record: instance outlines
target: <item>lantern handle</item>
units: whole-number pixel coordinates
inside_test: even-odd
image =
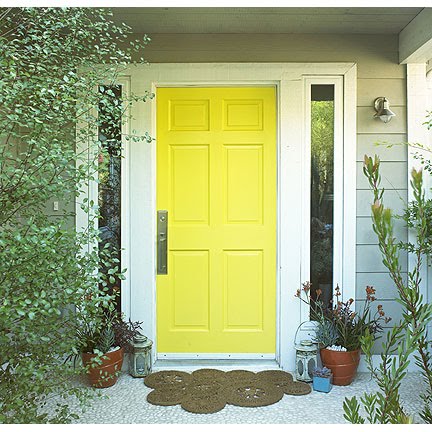
[[[295,334],[294,345],[297,345],[297,337],[298,333],[301,328],[303,324],[311,322],[314,322],[310,320],[305,320],[307,321],[303,321],[298,327]]]

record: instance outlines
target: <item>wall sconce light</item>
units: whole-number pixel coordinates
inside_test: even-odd
[[[373,118],[378,118],[384,122],[384,123],[388,123],[391,119],[391,118],[396,116],[396,114],[389,109],[389,103],[386,97],[377,97],[374,102],[374,106],[376,113]]]

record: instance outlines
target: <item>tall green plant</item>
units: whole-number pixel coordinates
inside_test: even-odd
[[[377,236],[384,263],[398,291],[397,302],[403,307],[403,315],[401,321],[393,326],[382,346],[381,361],[377,369],[372,365],[372,353],[373,339],[369,333],[362,338],[362,346],[369,368],[379,387],[379,392],[372,394],[364,394],[360,400],[367,414],[366,418],[371,423],[403,423],[412,422],[412,413],[408,413],[401,402],[399,390],[410,362],[410,356],[414,356],[415,362],[422,372],[425,390],[421,397],[423,401],[423,408],[419,414],[422,420],[428,423],[432,423],[432,359],[430,351],[431,343],[427,337],[427,327],[432,318],[432,305],[425,302],[420,291],[421,271],[431,251],[430,211],[431,201],[426,199],[423,184],[423,171],[412,169],[411,182],[414,200],[408,205],[404,218],[408,226],[415,234],[415,242],[398,242],[393,233],[394,217],[390,209],[385,207],[383,203],[384,189],[380,188],[380,161],[378,157],[373,158],[365,156],[363,169],[374,195],[374,203],[372,207],[373,228]],[[353,423],[365,423],[365,418],[359,415],[360,405],[356,397],[344,400],[345,419]],[[403,275],[399,256],[402,250],[410,251],[414,259],[413,267],[408,273],[407,280]]]
[[[63,361],[79,345],[75,329],[83,322],[92,322],[95,329],[101,325],[102,311],[113,309],[113,295],[108,288],[109,283],[124,276],[115,252],[109,243],[98,249],[99,233],[97,228],[98,208],[92,201],[83,200],[78,204],[87,215],[88,225],[82,230],[75,232],[76,199],[86,192],[90,180],[97,181],[98,157],[107,153],[107,149],[96,137],[97,128],[103,124],[105,128],[121,113],[126,121],[125,112],[130,104],[145,100],[149,95],[124,97],[118,102],[110,91],[98,91],[98,86],[115,84],[124,67],[132,62],[132,56],[144,47],[149,38],[129,42],[130,27],[113,23],[110,10],[91,8],[0,8],[0,423],[24,423],[67,422],[76,417],[65,401],[66,396],[75,396],[83,403],[91,392],[74,384],[73,377],[82,371]],[[46,206],[50,200],[58,201],[62,206],[54,218]],[[45,408],[50,399],[57,401],[48,415]],[[141,137],[128,137],[134,140],[150,140],[147,135]],[[106,118],[97,116],[101,106]]]

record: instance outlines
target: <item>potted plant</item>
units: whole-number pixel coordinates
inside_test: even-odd
[[[297,290],[296,296],[310,307],[311,319],[316,322],[315,341],[319,346],[322,364],[333,372],[333,385],[349,385],[355,377],[360,359],[361,337],[371,333],[376,339],[383,328],[381,324],[390,322],[390,318],[385,316],[382,305],[378,305],[374,313],[372,311],[372,303],[376,300],[374,287],[366,286],[366,297],[365,304],[362,310],[357,312],[350,309],[355,300],[351,299],[345,302],[339,300],[341,294],[339,286],[335,287],[334,300],[331,307],[326,307],[320,299],[321,291],[316,289],[316,301],[310,297],[310,282],[302,283],[302,289]]]
[[[319,368],[315,368],[312,374],[313,376],[313,390],[321,392],[329,393],[332,387],[332,379],[333,377],[332,372],[329,368],[325,367]]]
[[[94,387],[103,388],[109,387],[115,384],[121,371],[125,352],[130,352],[132,347],[131,343],[141,328],[141,322],[125,321],[122,315],[112,312],[103,314],[102,319],[97,321],[98,325],[93,320],[89,322],[82,322],[80,327],[77,329],[77,333],[82,362],[87,371],[88,382]]]

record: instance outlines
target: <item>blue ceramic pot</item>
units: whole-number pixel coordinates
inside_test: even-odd
[[[313,376],[313,389],[316,391],[322,392],[329,393],[332,387],[332,376],[328,377],[323,377]]]

